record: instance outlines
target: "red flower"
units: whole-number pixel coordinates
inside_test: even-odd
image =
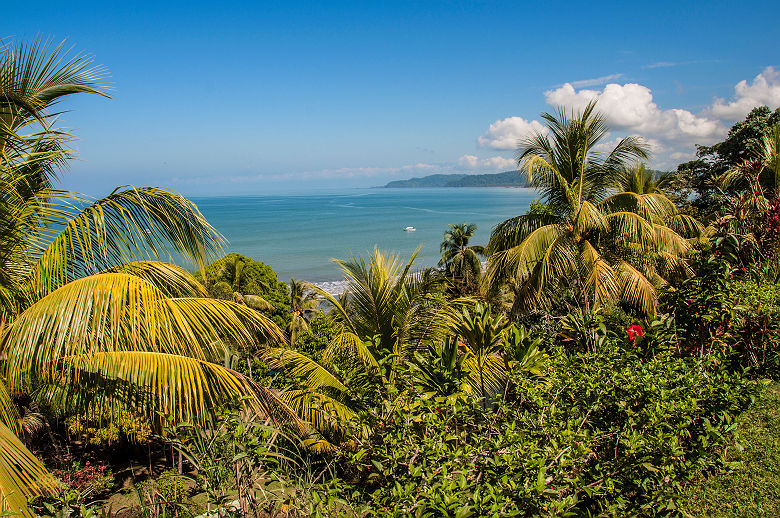
[[[633,324],[627,328],[627,334],[630,341],[633,342],[635,341],[637,337],[644,337],[644,331],[641,326],[637,324]]]

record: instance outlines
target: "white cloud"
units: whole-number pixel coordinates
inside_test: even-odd
[[[494,170],[501,170],[516,169],[516,162],[512,159],[499,156],[495,156],[481,159],[474,155],[463,155],[457,162],[460,167],[473,170],[483,170],[487,169]]]
[[[464,155],[458,159],[458,164],[463,167],[471,169],[478,167],[479,162],[479,158],[474,155]]]
[[[714,115],[731,121],[742,119],[756,106],[766,105],[773,109],[780,107],[780,72],[770,66],[754,78],[751,85],[745,80],[740,81],[735,87],[735,99],[727,104],[723,99],[716,99],[711,110]]]
[[[663,142],[690,144],[709,142],[725,134],[726,128],[719,120],[702,115],[696,115],[686,110],[678,109],[661,110],[655,103],[650,89],[642,85],[631,83],[621,85],[613,83],[607,85],[601,90],[576,90],[572,84],[568,83],[559,88],[545,92],[546,101],[552,105],[580,109],[593,99],[598,99],[598,110],[606,116],[609,123],[613,128]]]
[[[623,73],[618,73],[596,78],[589,79],[576,81],[569,83],[576,88],[594,86],[602,85],[611,81],[617,80],[623,76]]]
[[[536,132],[546,132],[545,126],[536,120],[527,121],[521,117],[509,117],[502,120],[498,120],[491,124],[486,133],[478,138],[478,143],[482,146],[494,149],[507,150],[516,150],[519,140],[531,135]]]
[[[647,86],[634,83],[609,83],[601,88],[581,88],[612,80],[612,76],[568,83],[544,93],[547,103],[553,106],[578,110],[594,99],[598,100],[597,110],[606,116],[608,124],[617,135],[638,135],[644,138],[653,155],[651,163],[654,167],[670,168],[695,156],[694,144],[709,145],[724,138],[733,122],[743,118],[756,106],[767,105],[773,109],[780,107],[780,71],[768,66],[750,82],[744,80],[735,85],[733,98],[729,101],[717,98],[709,108],[697,113],[679,108],[662,109],[655,103],[653,93]],[[488,129],[478,140],[480,146],[503,150],[515,150],[520,140],[535,132],[546,132],[546,128],[536,120],[529,121],[517,115],[493,122]],[[488,167],[484,160],[472,155],[465,155],[458,160],[460,166],[474,169]],[[609,136],[595,148],[600,152],[609,152],[620,139]],[[654,68],[703,63],[708,61],[688,61],[684,62],[661,62],[648,65],[644,68]],[[497,170],[508,166],[509,159],[497,157],[505,161]]]

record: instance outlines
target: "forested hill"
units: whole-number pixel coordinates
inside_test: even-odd
[[[420,188],[443,187],[527,187],[527,182],[520,175],[518,171],[514,170],[500,173],[468,175],[464,174],[439,174],[431,175],[420,178],[413,178],[406,180],[399,180],[390,182],[383,187],[388,188]]]

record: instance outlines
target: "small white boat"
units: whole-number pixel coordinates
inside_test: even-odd
[[[412,232],[416,231],[416,228],[412,226],[408,226],[404,228],[404,231],[408,232]]]

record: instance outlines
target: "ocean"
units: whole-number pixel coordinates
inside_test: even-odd
[[[402,261],[406,261],[417,246],[423,246],[415,262],[416,266],[435,266],[440,257],[439,248],[448,224],[467,222],[479,225],[471,244],[486,244],[493,226],[506,219],[524,213],[537,194],[530,188],[433,188],[429,189],[356,189],[296,195],[277,195],[192,198],[209,222],[228,239],[228,252],[238,252],[270,265],[277,273],[280,281],[287,282],[291,278],[315,283],[333,292],[339,291],[340,270],[332,259],[347,259],[352,254],[362,254],[375,248],[399,254]],[[414,232],[403,231],[408,225],[417,228]]]

